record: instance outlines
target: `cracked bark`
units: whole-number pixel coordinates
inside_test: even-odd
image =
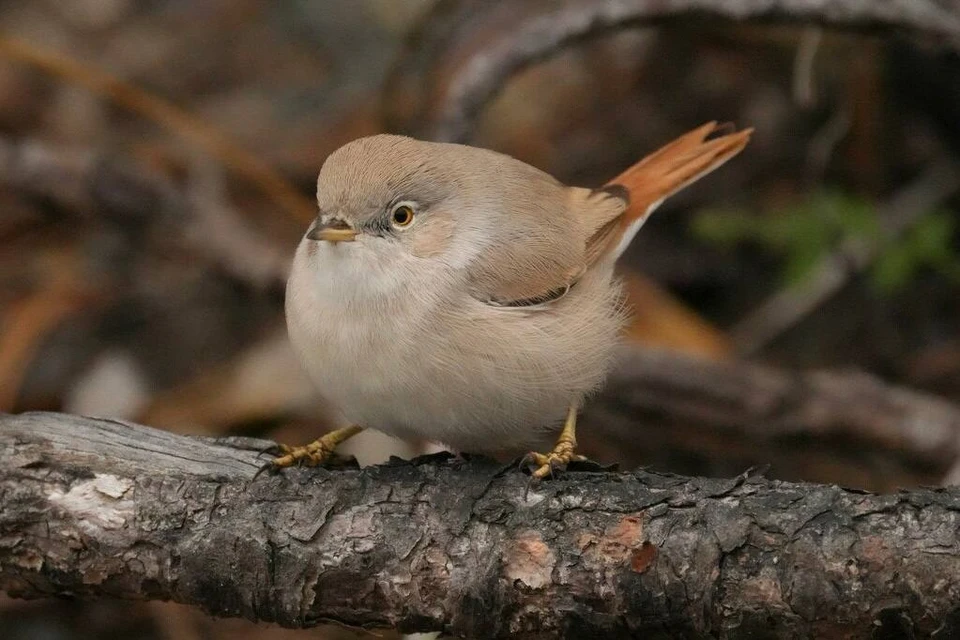
[[[960,490],[922,489],[890,495],[876,495],[829,486],[771,481],[755,477],[715,480],[650,473],[570,472],[525,492],[526,476],[480,459],[464,462],[439,456],[364,469],[302,469],[249,482],[258,464],[256,453],[237,445],[262,445],[189,438],[135,425],[59,414],[0,415],[0,588],[21,597],[70,596],[173,600],[200,606],[211,613],[302,627],[332,620],[349,625],[420,630],[441,629],[464,637],[629,637],[648,634],[670,637],[895,637],[960,636]]]

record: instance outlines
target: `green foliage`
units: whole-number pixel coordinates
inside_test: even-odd
[[[787,285],[803,284],[821,260],[847,242],[856,241],[880,247],[871,273],[874,283],[882,293],[889,294],[902,289],[924,268],[929,268],[960,282],[960,257],[952,250],[951,241],[956,228],[955,217],[948,212],[936,211],[923,216],[917,224],[899,238],[889,239],[883,236],[874,206],[863,198],[837,191],[822,191],[813,194],[808,200],[761,219],[739,210],[704,210],[693,220],[692,231],[706,242],[724,247],[733,247],[748,243],[759,246],[783,259],[783,279]]]
[[[955,282],[960,283],[960,261],[951,246],[951,240],[956,228],[955,216],[949,212],[938,211],[927,215],[923,219],[897,242],[888,244],[880,255],[873,269],[874,281],[882,291],[889,293],[899,290],[908,284],[913,275],[923,268],[929,268],[942,274]]]

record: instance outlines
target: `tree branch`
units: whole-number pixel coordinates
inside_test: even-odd
[[[919,178],[902,188],[878,210],[877,217],[882,233],[882,240],[871,242],[863,238],[847,239],[836,250],[825,254],[810,271],[811,275],[802,285],[789,286],[775,293],[750,312],[731,329],[731,336],[742,356],[752,355],[809,315],[844,287],[855,274],[864,271],[880,255],[886,243],[903,235],[953,195],[958,189],[960,178],[960,166],[950,158],[934,161]]]
[[[219,179],[197,160],[191,168],[192,185],[186,189],[180,188],[160,172],[126,158],[113,156],[101,149],[73,149],[33,139],[16,141],[0,136],[0,185],[34,196],[50,199],[80,218],[97,216],[123,232],[141,252],[167,252],[172,240],[212,261],[240,281],[258,288],[282,285],[287,275],[288,252],[257,233],[210,185]]]
[[[515,470],[476,460],[465,462],[439,456],[364,469],[301,469],[250,481],[258,463],[256,453],[225,443],[179,436],[135,425],[59,414],[0,415],[0,587],[14,595],[168,599],[201,606],[211,613],[302,627],[333,620],[349,625],[398,627],[403,630],[441,629],[467,637],[620,637],[661,633],[687,637],[866,637],[960,633],[960,490],[921,490],[881,496],[826,486],[777,482],[745,476],[732,480],[711,480],[645,472],[607,473],[572,471],[525,492],[528,478]]]
[[[739,22],[772,21],[817,24],[832,28],[896,30],[943,39],[954,47],[960,46],[960,5],[932,0],[887,0],[883,2],[856,2],[849,0],[462,0],[441,1],[409,37],[407,47],[389,78],[384,103],[386,120],[390,128],[428,138],[465,142],[481,110],[513,74],[577,41],[614,30],[687,18],[714,19]]]
[[[960,408],[941,398],[883,382],[879,378],[859,372],[821,371],[796,372],[740,361],[711,361],[669,351],[634,348],[627,350],[599,396],[586,405],[580,432],[588,453],[602,460],[641,460],[662,468],[730,476],[748,467],[773,462],[776,477],[821,479],[891,490],[902,484],[938,483],[960,459]],[[683,461],[693,458],[696,464],[683,466]]]

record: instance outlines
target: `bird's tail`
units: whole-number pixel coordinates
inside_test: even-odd
[[[644,158],[626,170],[607,184],[607,188],[623,188],[629,193],[629,203],[627,208],[607,230],[609,237],[604,239],[603,246],[616,258],[625,250],[638,230],[650,215],[665,199],[713,171],[740,152],[749,141],[753,129],[719,135],[708,140],[708,136],[726,128],[717,126],[717,122],[711,122],[691,131]]]

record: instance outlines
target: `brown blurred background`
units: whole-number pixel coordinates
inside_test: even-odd
[[[309,220],[314,178],[327,153],[352,138],[389,129],[430,135],[445,74],[456,79],[463,60],[483,49],[522,8],[499,7],[499,15],[449,9],[459,3],[424,0],[189,0],[0,1],[0,346],[0,411],[55,410],[128,419],[184,433],[256,435],[299,444],[317,436],[335,420],[317,401],[286,343],[282,311],[286,263]],[[611,32],[572,45],[514,75],[470,125],[468,141],[507,152],[573,183],[597,186],[651,150],[700,123],[714,119],[757,128],[752,143],[740,157],[663,208],[633,244],[623,268],[635,314],[630,341],[726,362],[745,357],[788,371],[815,368],[869,372],[890,383],[960,402],[960,254],[957,250],[957,172],[952,160],[960,146],[960,59],[919,41],[798,26],[745,26],[701,20]],[[353,637],[353,632],[332,628],[293,632],[237,621],[217,621],[176,605],[0,601],[0,626],[6,639]],[[735,463],[770,464],[770,476],[880,488],[943,480],[947,469],[879,463],[854,443],[813,443],[821,449],[846,446],[845,458],[809,457],[792,445],[749,456],[749,435],[742,436]],[[729,470],[703,456],[704,435],[691,428],[673,441],[674,455],[665,458],[641,429],[634,448],[591,442],[590,451],[629,468],[643,463],[683,473],[717,473]],[[367,433],[349,447],[364,464],[429,450],[429,443],[402,443]],[[711,443],[715,458],[731,443]]]

